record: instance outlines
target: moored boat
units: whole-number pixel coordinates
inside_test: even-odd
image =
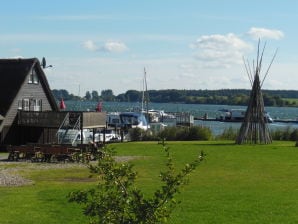
[[[227,122],[242,122],[244,121],[245,113],[246,115],[246,110],[242,109],[222,109],[218,111],[220,111],[224,113],[219,117],[216,120]],[[271,117],[268,112],[264,112],[264,118],[266,122],[271,123],[273,122],[273,119]]]

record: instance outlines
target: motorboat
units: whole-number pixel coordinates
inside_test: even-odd
[[[218,111],[224,112],[222,113],[224,114],[217,118],[217,120],[228,122],[242,122],[244,119],[246,112],[246,110],[244,109],[222,109]],[[268,112],[264,112],[264,118],[266,122],[271,123],[273,122],[273,120],[269,114]]]
[[[145,115],[141,112],[115,112],[111,113],[108,113],[107,116],[107,125],[110,127],[129,128],[139,128],[145,130],[149,129],[150,127]]]
[[[95,133],[95,141],[98,142],[116,142],[121,141],[121,136],[119,134],[118,135],[114,129],[104,129],[99,132],[100,133]]]
[[[139,128],[145,130],[149,129],[150,127],[149,123],[148,123],[146,118],[144,114],[139,112],[123,112],[119,114],[121,125],[122,127],[127,128]]]

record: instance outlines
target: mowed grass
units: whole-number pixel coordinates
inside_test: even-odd
[[[201,142],[196,141],[192,142],[167,142],[178,171],[186,163],[193,161],[202,150],[207,154],[205,160],[189,177],[190,183],[181,189],[181,193],[177,197],[181,202],[174,211],[169,223],[246,223],[298,223],[298,149],[293,142],[275,142],[269,145],[236,145],[232,142],[222,141],[215,141]],[[0,204],[1,208],[0,223],[89,223],[85,216],[84,218],[80,205],[67,202],[67,195],[70,191],[88,188],[96,184],[96,179],[88,179],[88,170],[82,167],[67,169],[48,170],[26,169],[26,163],[19,173],[35,182],[34,185],[18,187],[0,187]],[[149,196],[160,186],[159,172],[165,168],[165,162],[166,158],[161,146],[155,142],[131,142],[111,145],[116,149],[118,156],[133,156],[130,162],[134,164],[134,168],[138,173],[137,186]]]

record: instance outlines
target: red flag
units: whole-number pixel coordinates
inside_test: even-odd
[[[60,102],[60,109],[64,110],[65,108],[66,110],[66,106],[64,101],[63,98],[62,98]]]
[[[96,110],[97,112],[101,112],[102,110],[102,102],[99,102],[97,105]]]

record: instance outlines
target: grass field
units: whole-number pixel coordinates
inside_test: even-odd
[[[191,174],[189,185],[184,186],[179,197],[181,203],[175,210],[169,223],[246,223],[298,223],[298,149],[293,142],[275,142],[270,145],[245,145],[241,146],[225,141],[196,142],[167,142],[178,168],[195,159],[202,149],[207,155],[205,161]],[[0,187],[0,223],[6,224],[11,223],[15,224],[38,223],[48,224],[59,223],[87,223],[88,221],[82,214],[79,205],[67,202],[67,195],[70,191],[87,188],[95,184],[97,180],[88,178],[88,170],[82,166],[62,169],[38,169],[39,164],[24,163],[16,164],[4,164],[0,164],[0,169],[22,167],[14,171],[34,181],[33,185],[17,187]],[[138,173],[138,186],[149,195],[160,185],[158,177],[160,170],[164,169],[165,156],[160,145],[155,142],[142,142],[138,143],[123,143],[114,145],[118,156],[137,156],[131,161]]]

